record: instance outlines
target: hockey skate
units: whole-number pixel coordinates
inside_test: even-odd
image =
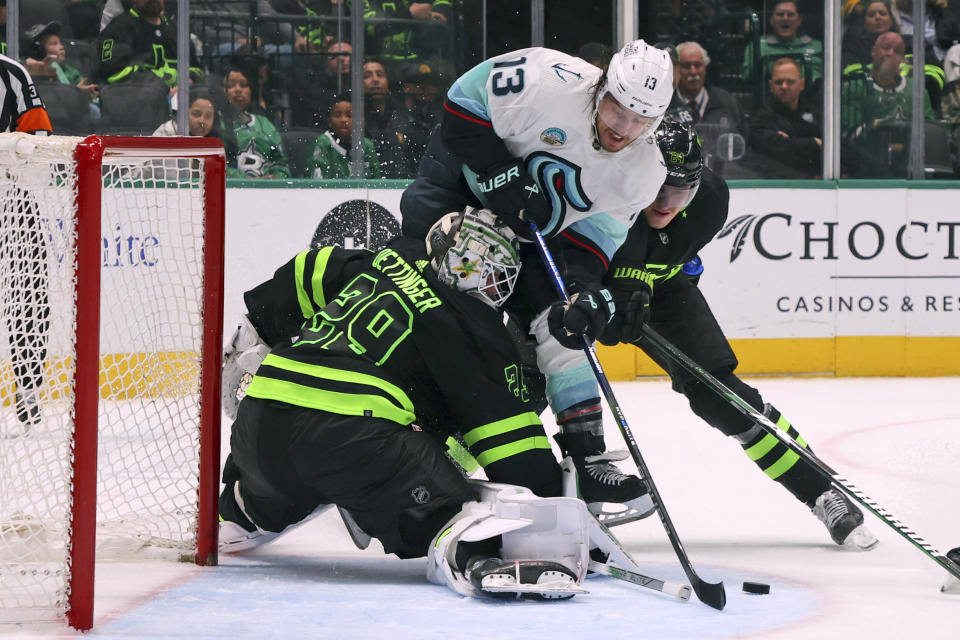
[[[233,486],[235,502],[235,506],[227,509],[231,513],[224,514],[222,505],[219,519],[218,546],[219,552],[230,554],[247,551],[268,543],[316,518],[333,505],[327,504],[320,505],[312,512],[298,522],[290,525],[279,532],[268,531],[256,526],[245,512],[239,490],[239,481]]]
[[[465,574],[476,589],[496,598],[547,600],[556,599],[568,599],[579,593],[585,593],[583,589],[576,584],[577,578],[569,569],[558,563],[543,560],[507,561],[494,557],[474,559],[468,563]]]
[[[941,592],[948,593],[960,593],[960,579],[952,575],[948,575],[948,576],[941,587]],[[960,546],[947,552],[946,557],[949,560],[959,567],[960,567]]]
[[[564,495],[583,499],[591,513],[606,526],[616,526],[647,517],[652,514],[655,508],[647,487],[640,477],[623,473],[613,462],[624,460],[627,456],[627,451],[613,451],[591,456],[577,457],[566,457],[561,464],[564,475]]]
[[[830,488],[818,497],[812,509],[813,514],[826,526],[835,543],[842,546],[863,550],[869,550],[877,544],[878,540],[865,526],[863,515],[859,508],[852,503],[847,496],[837,489]]]
[[[19,421],[23,426],[25,434],[29,434],[31,427],[38,425],[41,421],[41,416],[38,393],[32,390],[24,390],[15,392],[15,405],[16,415]]]

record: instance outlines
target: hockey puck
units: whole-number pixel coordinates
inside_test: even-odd
[[[770,586],[768,584],[753,582],[744,582],[742,588],[743,592],[751,594],[756,594],[760,595],[769,594],[770,590]]]

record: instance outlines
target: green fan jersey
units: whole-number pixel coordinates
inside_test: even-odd
[[[269,176],[281,178],[290,178],[291,174],[281,144],[281,137],[275,126],[265,117],[244,112],[239,120],[233,121],[233,128],[238,145],[237,167],[244,177],[258,177]]]

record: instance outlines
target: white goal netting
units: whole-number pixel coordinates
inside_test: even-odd
[[[97,559],[121,556],[146,546],[168,549],[172,555],[197,553],[201,353],[203,328],[205,211],[203,159],[117,155],[103,155],[99,211],[78,199],[77,163],[73,155],[80,138],[29,138],[5,133],[0,141],[0,281],[3,287],[0,327],[0,621],[46,619],[63,615],[70,606],[71,541],[75,463],[74,442],[75,359],[78,343],[91,338],[76,333],[77,319],[100,308],[96,503]],[[100,299],[76,299],[77,280],[92,276],[76,260],[77,219],[100,216]]]

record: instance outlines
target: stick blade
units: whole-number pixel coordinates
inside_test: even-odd
[[[726,598],[725,589],[722,581],[717,583],[709,583],[702,580],[692,581],[692,587],[697,596],[700,601],[709,606],[718,610],[723,610],[726,603]]]

